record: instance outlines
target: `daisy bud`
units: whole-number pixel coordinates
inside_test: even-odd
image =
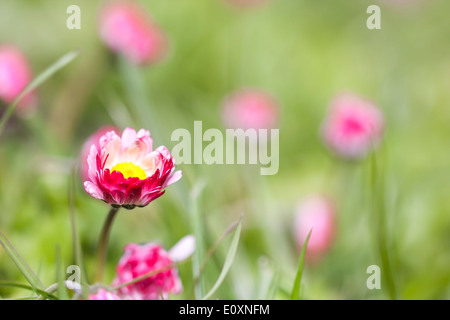
[[[32,73],[28,61],[22,52],[17,48],[11,45],[2,45],[0,48],[0,99],[8,104],[12,103],[19,94],[29,83],[32,79]],[[37,99],[34,92],[29,92],[20,102],[17,106],[16,111],[19,114],[24,116],[33,112],[37,105]]]
[[[248,130],[246,129],[268,129],[268,130],[276,128],[278,126],[279,108],[275,99],[265,92],[253,89],[245,89],[236,92],[227,97],[225,100],[222,112],[223,121],[227,128]]]
[[[297,210],[294,223],[294,234],[297,246],[300,251],[308,234],[312,228],[312,231],[307,246],[305,258],[308,262],[317,262],[332,245],[335,233],[336,224],[335,219],[335,209],[330,200],[322,196],[316,195],[318,196],[312,196],[301,203]]]
[[[328,148],[338,155],[344,158],[355,159],[359,159],[364,157],[380,143],[384,129],[384,119],[381,110],[372,102],[364,99],[353,94],[341,94],[334,98],[331,103],[327,116],[322,126],[321,133],[324,141]]]
[[[153,141],[148,130],[141,129],[137,133],[134,129],[126,128],[120,137],[116,132],[111,131],[101,136],[98,142],[91,145],[88,160],[88,180],[84,182],[85,191],[95,198],[110,204],[115,207],[121,206],[127,209],[146,206],[151,202],[164,194],[166,187],[179,180],[182,175],[181,171],[175,171],[174,160],[168,149],[162,146],[153,151]]]
[[[101,9],[99,19],[99,31],[102,41],[114,52],[121,54],[133,63],[140,65],[154,63],[160,60],[166,51],[167,47],[167,41],[166,37],[156,24],[150,18],[143,7],[134,1],[129,1],[119,0],[117,1],[108,1]]]

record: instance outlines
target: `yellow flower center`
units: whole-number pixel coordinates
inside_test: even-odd
[[[127,179],[131,177],[136,177],[140,179],[140,180],[144,180],[148,177],[147,176],[144,170],[140,167],[130,162],[125,162],[115,165],[111,170],[111,172],[117,171],[122,173],[125,179]]]

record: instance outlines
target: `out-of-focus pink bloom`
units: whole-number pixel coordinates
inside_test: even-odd
[[[139,65],[143,64],[154,63],[161,59],[166,51],[168,42],[165,35],[148,15],[143,7],[134,1],[117,0],[107,2],[101,9],[99,19],[99,30],[100,36],[104,43],[113,51],[123,55],[132,62]]]
[[[308,262],[317,262],[332,245],[336,229],[335,212],[334,206],[328,198],[320,195],[315,195],[307,199],[300,204],[297,210],[294,223],[294,235],[298,248],[301,249],[306,238],[312,228],[312,232],[307,247],[305,258]]]
[[[356,159],[364,157],[370,151],[380,143],[384,129],[384,118],[382,112],[374,103],[353,94],[348,93],[339,95],[332,100],[328,114],[321,128],[323,140],[330,149],[340,156],[347,158],[351,158]]]
[[[251,89],[244,89],[231,94],[225,99],[222,116],[225,124],[228,128],[248,130],[247,129],[272,129],[277,128],[279,116],[279,107],[274,98],[267,93],[259,90]]]
[[[119,296],[112,292],[104,290],[105,289],[100,289],[94,294],[90,294],[89,296],[89,300],[122,300]]]
[[[107,133],[111,131],[119,134],[120,130],[114,126],[110,125],[106,125],[99,129],[89,137],[83,145],[81,152],[80,159],[80,174],[83,181],[89,180],[89,176],[88,173],[89,169],[88,162],[88,157],[90,153],[91,146],[94,145],[98,150],[100,147],[100,138]]]
[[[256,7],[262,4],[267,2],[269,0],[227,0],[225,1],[233,5],[244,8],[251,8]]]
[[[119,289],[119,293],[124,299],[139,300],[155,300],[162,299],[166,300],[170,294],[179,294],[182,290],[182,285],[176,268],[170,255],[158,244],[151,243],[143,245],[133,244],[128,244],[125,249],[125,253],[120,260],[116,270],[116,277],[113,282],[113,286],[118,286],[129,282],[139,277],[149,274],[147,278]]]
[[[32,79],[32,73],[27,59],[24,55],[18,48],[11,45],[2,45],[0,48],[0,99],[4,100],[8,104],[13,102],[13,101],[19,94],[29,83]],[[17,112],[22,115],[26,115],[32,112],[37,105],[37,99],[34,92],[29,92],[20,102],[16,109]]]
[[[98,144],[92,144],[88,158],[88,180],[84,182],[85,191],[95,198],[115,206],[121,206],[127,209],[132,209],[137,206],[143,207],[163,195],[166,187],[179,180],[182,175],[181,171],[174,172],[174,160],[168,149],[162,146],[153,151],[152,147],[153,141],[148,130],[141,129],[137,133],[134,129],[126,128],[120,137],[113,130],[100,137]]]

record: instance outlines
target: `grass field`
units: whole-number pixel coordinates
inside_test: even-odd
[[[104,125],[150,130],[155,148],[164,144],[171,151],[177,143],[171,139],[173,131],[183,128],[194,134],[194,121],[202,121],[203,131],[212,128],[225,132],[221,108],[228,94],[244,88],[256,88],[271,95],[279,104],[279,171],[273,175],[260,175],[260,164],[177,164],[184,177],[169,187],[163,196],[143,208],[120,210],[111,231],[104,282],[110,284],[126,244],[157,242],[168,250],[185,235],[194,234],[197,246],[193,256],[177,266],[184,290],[170,299],[200,299],[208,293],[224,270],[225,276],[209,298],[230,299],[291,299],[301,251],[293,228],[298,206],[312,195],[323,194],[335,204],[334,239],[316,262],[305,259],[298,299],[450,299],[450,150],[447,139],[450,135],[450,46],[448,42],[450,2],[437,0],[418,1],[329,1],[273,0],[251,8],[241,9],[222,0],[141,1],[142,5],[168,38],[168,47],[161,61],[140,67],[108,49],[98,36],[98,13],[103,1],[75,1],[81,10],[81,29],[68,30],[66,8],[75,3],[67,0],[1,0],[0,5],[0,46],[7,43],[19,47],[28,59],[34,76],[53,70],[36,88],[38,107],[28,118],[13,112],[0,136],[0,229],[46,288],[68,277],[67,267],[82,262],[82,283],[94,284],[98,236],[110,206],[86,194],[78,170],[82,145],[91,134]],[[347,160],[334,154],[323,142],[320,131],[332,98],[342,92],[351,92],[374,102],[384,115],[384,133],[377,149],[359,160]],[[34,298],[39,294],[16,286],[29,283],[8,250],[0,249],[0,296],[5,299]],[[381,30],[368,30],[366,8],[374,3],[381,8]],[[369,265],[380,266],[381,290],[367,288]],[[6,101],[0,101],[2,120],[8,115]],[[60,58],[72,53],[66,63],[54,66]],[[60,289],[58,298],[67,298]]]

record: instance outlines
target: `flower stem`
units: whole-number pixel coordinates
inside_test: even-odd
[[[97,267],[96,282],[102,282],[103,278],[105,264],[106,260],[108,243],[109,239],[109,235],[111,230],[114,219],[115,218],[120,207],[111,207],[111,208],[103,226],[100,236],[98,244],[97,259]]]
[[[371,169],[372,179],[372,186],[373,202],[372,204],[376,221],[376,240],[382,267],[385,274],[385,282],[387,286],[390,299],[393,300],[397,300],[397,293],[391,261],[388,247],[386,217],[386,207],[384,189],[381,172],[378,167],[376,155],[375,152],[372,157]]]

